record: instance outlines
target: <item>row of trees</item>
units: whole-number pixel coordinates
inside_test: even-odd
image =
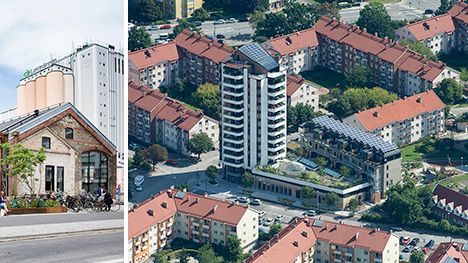
[[[322,113],[320,112],[315,112],[313,107],[310,105],[302,103],[299,103],[295,106],[288,107],[287,112],[287,117],[288,131],[291,132],[296,132],[298,129],[299,125],[311,120],[313,118],[322,115]]]
[[[151,0],[138,0],[136,1],[129,1],[128,9],[129,21],[148,23],[153,22],[159,20],[163,18],[162,3],[161,1]]]

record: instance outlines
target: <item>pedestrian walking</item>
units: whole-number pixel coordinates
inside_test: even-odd
[[[121,187],[120,183],[117,187],[116,192],[116,198],[117,202],[121,203],[120,202],[121,188]]]

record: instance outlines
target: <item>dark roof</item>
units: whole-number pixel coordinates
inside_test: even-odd
[[[269,71],[279,68],[279,65],[273,57],[258,43],[254,42],[243,46],[240,48],[238,50],[250,59],[258,64],[266,70]]]
[[[462,206],[461,212],[462,211],[468,210],[468,196],[456,191],[444,186],[440,184],[438,184],[435,189],[434,188],[433,194],[438,196],[438,200],[445,199],[446,199],[446,204],[452,203],[453,201],[454,205],[454,209],[455,208],[459,206]]]

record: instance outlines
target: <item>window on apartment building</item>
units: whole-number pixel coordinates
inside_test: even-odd
[[[68,139],[72,139],[74,138],[74,134],[73,134],[74,132],[72,128],[65,128],[65,138]]]
[[[50,137],[42,137],[42,147],[48,149],[52,148],[51,147],[51,141]]]
[[[45,169],[45,190],[48,191],[52,191],[56,190],[54,188],[54,166],[46,166]]]

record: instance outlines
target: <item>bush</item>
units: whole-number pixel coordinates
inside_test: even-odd
[[[364,221],[380,223],[387,223],[387,221],[381,214],[373,212],[366,214],[364,214],[361,218],[361,220]]]
[[[45,207],[58,207],[60,206],[59,201],[51,199],[48,199],[45,203]]]

